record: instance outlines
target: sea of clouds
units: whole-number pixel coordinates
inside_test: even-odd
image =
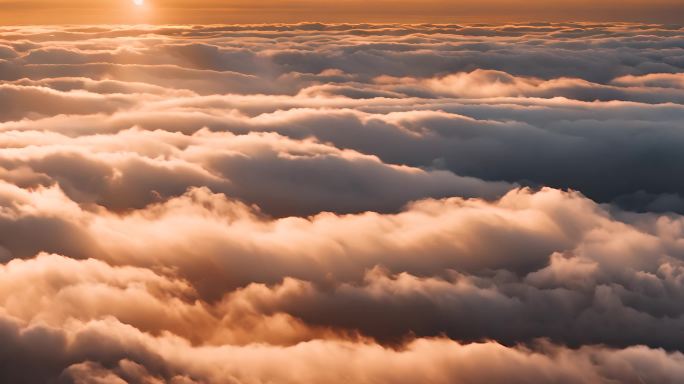
[[[684,27],[667,25],[542,23],[525,25],[341,25],[0,27],[0,381],[9,383],[142,384],[171,383],[599,383],[682,383],[684,374]]]

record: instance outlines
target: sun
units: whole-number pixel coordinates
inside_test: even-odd
[[[133,0],[134,5],[139,6],[143,6],[144,4],[144,0]]]

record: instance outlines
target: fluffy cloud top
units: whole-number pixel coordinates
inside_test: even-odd
[[[677,26],[571,23],[519,25],[358,25],[322,24],[184,27],[0,27],[0,336],[0,381],[18,383],[299,383],[303,382],[566,383],[677,383],[684,380],[684,194],[681,126],[684,121],[684,30]]]

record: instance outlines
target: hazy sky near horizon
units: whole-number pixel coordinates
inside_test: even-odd
[[[677,0],[609,0],[598,1],[578,0],[420,0],[339,0],[266,0],[262,1],[242,0],[208,0],[194,1],[172,0],[145,0],[145,6],[135,6],[133,0],[104,0],[96,1],[74,0],[61,1],[47,0],[0,0],[0,24],[88,24],[111,23],[282,23],[315,21],[330,22],[403,22],[407,23],[426,22],[497,22],[562,21],[630,21],[664,23],[678,23],[684,13],[684,2]]]

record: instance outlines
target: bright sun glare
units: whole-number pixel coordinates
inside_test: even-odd
[[[144,0],[133,0],[133,2],[136,6],[140,6],[144,5]]]

